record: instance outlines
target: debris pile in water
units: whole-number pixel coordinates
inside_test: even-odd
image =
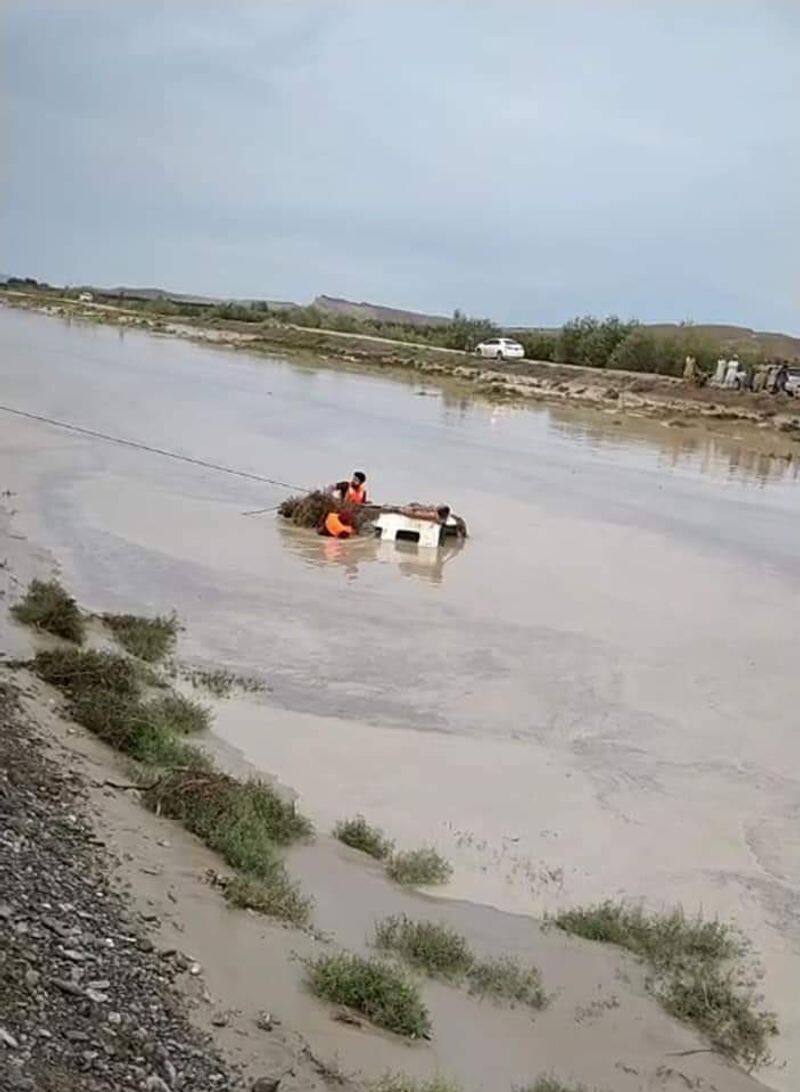
[[[358,529],[374,515],[374,510],[361,511],[356,506],[343,505],[332,494],[319,490],[303,495],[294,495],[286,498],[277,509],[280,515],[298,527],[317,530],[321,528],[327,515],[333,511],[346,511],[351,515],[354,526]]]
[[[280,515],[297,526],[312,529],[319,528],[330,511],[339,510],[339,505],[332,495],[321,491],[315,491],[305,495],[293,495],[285,499],[279,507],[278,511]]]

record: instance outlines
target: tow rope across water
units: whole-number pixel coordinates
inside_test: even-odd
[[[299,492],[308,492],[307,488],[295,485],[265,476],[171,451],[141,442],[115,436],[41,415],[0,404],[0,411],[18,417],[43,423],[88,437],[147,452],[207,469],[281,488]],[[242,514],[250,515],[275,509],[262,509]]]

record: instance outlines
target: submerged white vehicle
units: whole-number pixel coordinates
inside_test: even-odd
[[[524,358],[524,347],[518,342],[510,338],[500,337],[481,342],[475,349],[475,353],[483,358],[505,360],[514,360]]]

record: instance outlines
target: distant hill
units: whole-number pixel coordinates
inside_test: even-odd
[[[451,320],[447,317],[404,310],[363,301],[356,302],[341,298],[319,295],[313,300],[313,306],[319,310],[338,315],[346,315],[359,320],[367,320],[408,325],[447,325]]]

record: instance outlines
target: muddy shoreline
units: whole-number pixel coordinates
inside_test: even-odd
[[[417,375],[428,383],[457,383],[472,395],[507,404],[546,403],[587,408],[603,414],[658,423],[665,427],[734,435],[753,450],[773,458],[800,461],[800,406],[795,398],[687,386],[682,380],[662,375],[586,368],[582,366],[534,361],[500,365],[479,361],[471,354],[368,336],[282,325],[272,322],[257,324],[197,318],[159,318],[136,309],[57,298],[48,299],[0,289],[1,303],[49,316],[144,330],[157,335],[185,338],[196,343],[260,354],[285,354],[366,373]]]

